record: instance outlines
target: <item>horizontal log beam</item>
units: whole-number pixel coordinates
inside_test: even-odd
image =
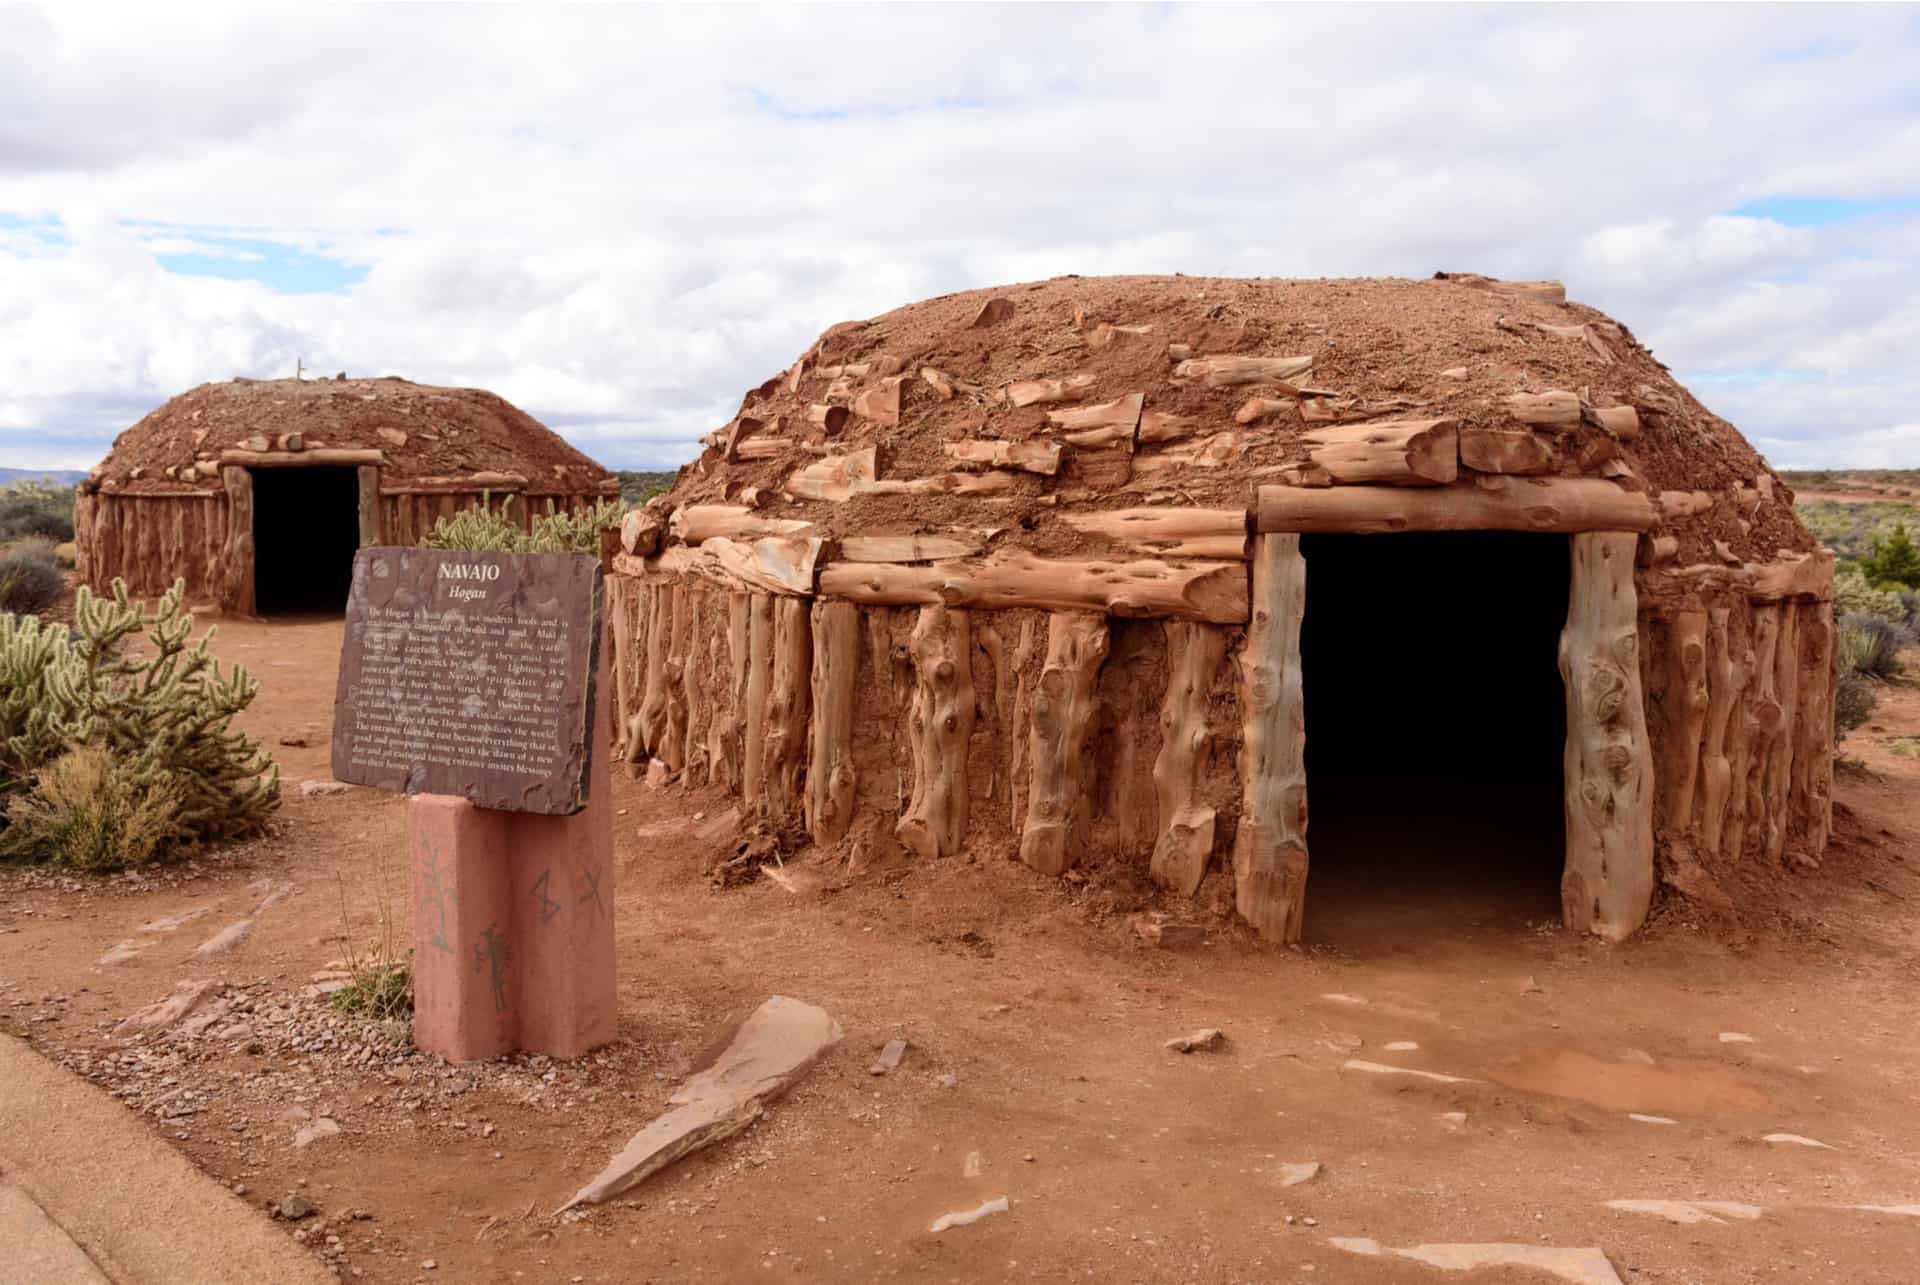
[[[1376,421],[1357,425],[1308,429],[1298,439],[1309,448],[1309,457],[1339,483],[1371,483],[1426,486],[1451,484],[1458,475],[1459,451],[1455,420],[1437,419]]]
[[[291,453],[229,449],[220,452],[220,464],[225,467],[263,467],[384,465],[384,453],[377,449],[323,448]]]
[[[1019,441],[967,440],[943,444],[943,452],[961,468],[1011,468],[1043,475],[1056,475],[1060,466],[1062,447],[1058,442],[1039,440]]]
[[[698,546],[672,545],[644,563],[642,574],[692,576],[713,580],[733,591],[753,589],[780,595],[811,596],[827,542],[821,538],[767,537],[751,540],[707,539]],[[615,571],[631,571],[628,555],[616,555]]]
[[[849,562],[884,563],[928,562],[973,556],[983,552],[990,535],[987,531],[952,528],[941,532],[892,535],[847,536],[841,539],[836,560]]]
[[[431,476],[394,478],[379,489],[382,495],[436,494],[486,491],[499,492],[515,492],[523,490],[528,486],[528,479],[522,474],[507,472],[484,472],[461,476]]]
[[[1150,556],[1245,560],[1249,557],[1248,515],[1244,509],[1216,509],[1144,507],[1100,512],[1072,512],[1061,514],[1061,520],[1076,530]]]
[[[668,532],[676,540],[687,545],[698,545],[711,538],[738,540],[774,536],[791,536],[807,529],[812,525],[804,520],[767,517],[746,506],[730,505],[687,505],[676,509],[669,519]]]
[[[1316,489],[1281,486],[1260,486],[1255,507],[1259,532],[1346,533],[1387,533],[1411,531],[1496,530],[1570,533],[1603,530],[1643,532],[1653,525],[1656,514],[1645,496],[1604,481],[1575,478],[1481,478],[1476,484],[1418,489],[1350,486]]]
[[[1755,575],[1749,597],[1752,601],[1769,602],[1790,599],[1825,601],[1832,598],[1835,555],[1831,551],[1822,549],[1797,559],[1784,560],[1768,564],[1748,564]]]
[[[1091,611],[1129,617],[1169,617],[1227,624],[1244,623],[1248,617],[1249,582],[1246,563],[1221,561],[1176,563],[1153,560],[1122,562],[1051,560],[1020,550],[1006,550],[987,558],[944,561],[922,566],[835,564],[821,570],[819,594],[875,605],[902,606],[944,604],[949,607],[985,609],[1026,608]]]

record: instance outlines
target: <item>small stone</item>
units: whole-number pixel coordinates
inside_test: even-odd
[[[1465,380],[1468,375],[1468,367],[1453,367],[1440,372],[1440,378],[1452,380]]]
[[[353,788],[350,784],[336,780],[315,780],[304,781],[301,786],[302,795],[308,797],[341,795]]]
[[[1783,1145],[1791,1145],[1822,1149],[1833,1149],[1830,1145],[1801,1135],[1786,1133],[1772,1133],[1764,1136],[1762,1140],[1770,1144]]]
[[[1677,1125],[1677,1120],[1670,1118],[1656,1115],[1637,1113],[1629,1113],[1629,1119],[1642,1123],[1660,1125]]]
[[[1352,1006],[1363,1006],[1367,1004],[1366,1000],[1362,997],[1344,993],[1324,993],[1321,998],[1330,1002]]]
[[[252,931],[253,923],[252,919],[242,919],[230,925],[201,944],[194,952],[194,958],[205,959],[229,953],[245,941]]]
[[[1719,1033],[1718,1039],[1721,1044],[1747,1043],[1755,1043],[1754,1037],[1746,1033],[1729,1031]]]
[[[312,1119],[311,1112],[303,1106],[295,1105],[288,1107],[279,1114],[282,1120],[295,1123],[304,1123]]]
[[[1319,1162],[1282,1163],[1276,1170],[1282,1187],[1289,1187],[1299,1185],[1309,1181],[1320,1173],[1321,1167]]]
[[[1468,1113],[1463,1111],[1450,1111],[1441,1114],[1439,1118],[1443,1124],[1449,1131],[1458,1132],[1464,1127],[1468,1120]]]
[[[958,1082],[958,1077],[953,1073],[949,1072],[941,1074],[937,1079],[937,1082],[942,1088],[951,1089],[957,1088]]]
[[[1166,949],[1180,950],[1196,948],[1204,944],[1205,930],[1201,925],[1168,920],[1164,915],[1154,914],[1135,917],[1131,922],[1134,932],[1147,944]]]
[[[303,1148],[321,1139],[338,1136],[342,1131],[338,1123],[330,1118],[322,1117],[296,1131],[293,1144],[297,1148]]]
[[[883,1076],[900,1065],[908,1046],[907,1041],[898,1038],[887,1040],[876,1060],[869,1068],[869,1073],[876,1076]]]
[[[1219,1028],[1203,1028],[1188,1035],[1175,1038],[1166,1042],[1164,1047],[1169,1050],[1187,1054],[1197,1051],[1218,1049],[1225,1041],[1224,1033]]]
[[[985,1202],[974,1209],[946,1214],[935,1220],[930,1227],[930,1233],[938,1234],[955,1227],[967,1226],[993,1213],[1006,1212],[1009,1208],[1008,1197],[1002,1196]]]
[[[976,1178],[980,1176],[982,1171],[982,1157],[980,1152],[976,1150],[968,1153],[963,1163],[963,1178]]]
[[[312,1215],[315,1208],[308,1199],[302,1195],[295,1193],[289,1195],[280,1203],[275,1212],[277,1216],[285,1220],[296,1221]]]
[[[1383,1045],[1387,1051],[1417,1051],[1421,1046],[1415,1041],[1394,1041]]]
[[[433,1270],[437,1269],[437,1264],[436,1260],[430,1259],[421,1260],[420,1267],[424,1270]]]
[[[144,944],[134,940],[123,940],[112,947],[95,962],[98,967],[110,967],[136,957],[144,948]]]

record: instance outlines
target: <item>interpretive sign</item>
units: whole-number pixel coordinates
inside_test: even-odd
[[[339,780],[412,794],[458,795],[483,808],[546,814],[576,814],[586,803],[601,632],[603,590],[600,560],[587,554],[524,554],[373,546],[356,554],[335,705],[332,768]]]

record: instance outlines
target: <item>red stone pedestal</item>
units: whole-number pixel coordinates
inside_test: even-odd
[[[408,841],[414,936],[414,1037],[417,1047],[455,1061],[476,1060],[518,1050],[574,1058],[614,1037],[617,1016],[610,781],[606,741],[610,733],[603,660],[587,807],[571,817],[479,809],[456,795],[416,795],[409,798]]]

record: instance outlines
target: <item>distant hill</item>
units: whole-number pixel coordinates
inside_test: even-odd
[[[87,474],[84,470],[38,469],[0,467],[0,485],[28,479],[48,482],[59,485],[74,485],[86,478]]]

